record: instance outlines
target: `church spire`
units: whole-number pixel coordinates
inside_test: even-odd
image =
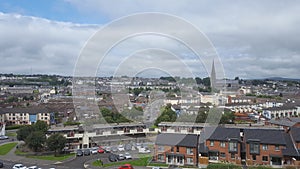
[[[212,65],[211,76],[210,78],[211,82],[211,86],[213,92],[215,88],[216,90],[216,74],[214,61],[213,59]]]

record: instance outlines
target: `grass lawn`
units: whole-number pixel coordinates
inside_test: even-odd
[[[14,137],[18,135],[17,134],[16,132],[6,132],[6,136]]]
[[[216,164],[212,163],[208,165],[207,168],[208,169],[243,169],[241,167],[233,164],[229,164],[217,163]]]
[[[15,152],[16,155],[26,155],[28,153],[24,152],[23,152],[18,149],[16,149]]]
[[[28,158],[33,158],[42,160],[57,161],[62,161],[70,158],[75,156],[75,155],[74,153],[70,153],[72,154],[58,156],[50,155],[46,155],[40,156],[42,155],[36,156],[25,156]]]
[[[149,161],[151,157],[149,156],[142,156],[141,158],[137,159],[130,160],[126,160],[118,162],[113,162],[104,164],[103,166],[106,167],[113,166],[117,166],[125,164],[130,164],[134,166],[147,166]],[[100,166],[100,162],[97,160],[92,163],[93,166]]]
[[[13,148],[18,144],[14,142],[12,143],[8,143],[0,146],[0,155],[5,155],[13,149]]]
[[[44,155],[40,156],[42,155],[36,156],[31,156],[33,155],[29,156],[25,156],[28,158],[33,158],[42,160],[57,161],[62,161],[75,156],[75,155],[73,152],[72,154],[62,155],[57,156],[51,155]]]

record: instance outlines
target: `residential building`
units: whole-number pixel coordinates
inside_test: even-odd
[[[154,161],[159,162],[161,162],[170,165],[175,165],[182,166],[187,165],[194,166],[198,166],[198,140],[199,136],[198,135],[186,134],[176,134],[166,133],[162,133],[157,136],[157,137],[154,148]]]

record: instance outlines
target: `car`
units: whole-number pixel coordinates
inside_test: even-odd
[[[87,156],[91,154],[90,150],[89,149],[85,149],[84,151],[84,155]]]
[[[108,158],[110,162],[114,162],[118,161],[118,156],[115,154],[110,154]]]
[[[125,156],[123,154],[119,154],[118,157],[119,162],[121,160],[125,160]]]
[[[3,168],[4,166],[3,162],[0,162],[0,168]]]
[[[14,169],[27,169],[27,167],[22,164],[16,164],[11,168]]]
[[[123,145],[119,145],[118,148],[119,151],[125,151],[124,146]]]
[[[79,149],[78,149],[76,153],[77,156],[83,156],[83,151]]]
[[[132,145],[130,144],[126,144],[124,147],[125,150],[127,151],[131,151],[132,149]]]
[[[133,169],[133,166],[130,164],[125,164],[121,166],[117,169]]]
[[[32,166],[27,168],[28,169],[42,169],[36,166]]]
[[[99,148],[97,152],[100,153],[104,153],[106,151],[104,149],[100,148]]]
[[[155,166],[153,167],[151,168],[153,169],[163,169],[160,167]]]
[[[127,151],[124,156],[125,158],[126,159],[132,159],[132,157]]]
[[[138,152],[141,153],[151,153],[151,151],[147,148],[140,148]]]
[[[2,135],[0,136],[0,140],[4,140],[10,138],[8,136]]]
[[[106,154],[107,153],[111,152],[111,147],[108,146],[104,148]]]
[[[112,147],[112,151],[115,152],[119,151],[118,150],[118,148],[116,147]]]
[[[90,149],[91,154],[97,154],[98,152],[98,148],[96,147]]]

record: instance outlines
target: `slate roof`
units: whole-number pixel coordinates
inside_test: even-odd
[[[209,140],[224,141],[228,141],[230,139],[238,139],[236,140],[241,141],[240,133],[240,129],[236,128],[228,128],[220,127],[221,126],[217,127],[210,137],[208,138]]]
[[[277,119],[279,120],[273,119],[272,118],[269,122],[272,124],[283,126],[291,127],[295,125],[297,122],[290,121],[289,119],[285,118],[281,119]]]
[[[295,157],[299,156],[298,157],[300,156],[298,151],[295,146],[291,138],[291,135],[287,133],[284,133],[283,135],[286,142],[286,149],[284,149],[282,150],[282,154],[285,156]]]
[[[290,131],[293,138],[295,142],[299,143],[300,141],[300,128],[298,127],[292,127]]]
[[[175,146],[190,147],[194,147],[196,148],[198,144],[198,136],[193,134],[180,134],[166,133],[162,133],[157,136],[155,144],[158,145],[166,145]]]
[[[245,129],[244,132],[244,137],[247,143],[252,140],[256,140],[263,144],[281,145],[286,145],[286,142],[284,138],[284,132],[283,130],[269,129]]]

